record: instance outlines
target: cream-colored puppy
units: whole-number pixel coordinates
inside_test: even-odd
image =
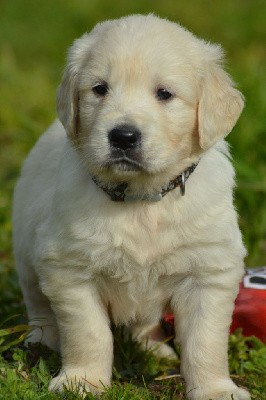
[[[237,387],[229,377],[227,355],[228,334],[234,302],[243,272],[243,258],[245,254],[232,201],[234,174],[224,137],[231,131],[242,110],[243,98],[221,66],[222,51],[220,47],[202,41],[180,26],[152,15],[145,16],[135,15],[99,24],[88,34],[75,41],[69,52],[68,63],[57,96],[58,119],[38,141],[25,163],[15,191],[14,210],[14,245],[17,266],[30,323],[36,327],[28,341],[44,343],[53,349],[61,349],[63,369],[50,383],[50,390],[61,390],[64,385],[83,385],[87,391],[98,392],[111,383],[113,348],[110,321],[129,326],[137,340],[146,341],[150,335],[149,345],[154,347],[155,339],[152,334],[167,306],[174,312],[178,339],[181,345],[182,373],[186,381],[188,397],[193,400],[226,399],[244,400],[250,398],[246,391]],[[164,344],[160,354],[172,354]]]

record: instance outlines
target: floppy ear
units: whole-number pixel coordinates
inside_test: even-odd
[[[198,107],[198,120],[199,142],[202,149],[206,150],[219,140],[225,137],[231,131],[238,119],[244,105],[243,95],[233,87],[233,83],[225,71],[216,64],[206,72],[203,82],[202,92]]]
[[[68,62],[63,75],[62,81],[57,91],[57,114],[69,137],[74,138],[78,135],[78,101],[79,97],[77,84],[78,76],[91,44],[91,35],[85,33],[81,38],[76,40],[69,51],[67,60]]]
[[[58,116],[66,131],[69,137],[73,138],[77,136],[78,106],[78,92],[76,88],[76,75],[72,73],[68,67],[67,67],[64,73],[62,81],[57,91],[57,110]]]

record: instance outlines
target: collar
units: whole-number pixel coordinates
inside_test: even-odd
[[[93,176],[92,175],[92,179],[96,185],[109,195],[112,201],[121,202],[129,202],[143,200],[154,202],[160,201],[167,193],[179,186],[181,195],[184,196],[185,194],[185,184],[188,178],[192,173],[195,169],[199,162],[194,163],[174,179],[169,181],[168,184],[164,185],[159,192],[153,194],[140,196],[136,195],[126,194],[127,190],[128,184],[124,183],[118,185],[111,188],[99,181],[97,177]]]

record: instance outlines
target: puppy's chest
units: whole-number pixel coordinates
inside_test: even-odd
[[[162,277],[152,276],[143,270],[143,274],[131,276],[131,279],[123,279],[108,275],[103,274],[98,277],[98,286],[103,302],[109,311],[110,316],[115,324],[129,324],[137,322],[146,323],[150,323],[157,322],[160,318],[163,311],[169,303],[172,295],[172,284],[169,277]]]
[[[155,209],[147,209],[140,212],[126,214],[126,213],[119,214],[114,217],[106,218],[101,219],[93,235],[89,233],[86,239],[91,259],[95,265],[109,268],[123,264],[123,269],[129,268],[132,270],[150,266],[157,263],[163,257],[177,249],[183,240],[182,232],[178,231],[177,226],[171,218]]]

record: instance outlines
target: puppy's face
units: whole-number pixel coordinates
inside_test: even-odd
[[[172,49],[159,48],[151,53],[152,38],[143,42],[129,46],[124,37],[118,37],[114,48],[108,40],[103,44],[98,45],[98,52],[92,48],[91,56],[82,68],[79,85],[79,109],[80,127],[79,134],[83,152],[91,167],[98,173],[103,170],[108,170],[112,173],[120,176],[145,173],[157,174],[173,165],[177,166],[181,159],[190,156],[191,152],[193,131],[195,131],[197,101],[196,92],[197,88],[193,87],[193,73],[186,70],[184,57],[181,61]]]
[[[220,57],[220,48],[209,46],[175,24],[152,16],[144,17],[136,16],[114,21],[110,21],[96,27],[94,31],[75,43],[70,54],[70,62],[66,74],[58,95],[58,113],[67,131],[78,147],[91,172],[105,179],[133,179],[137,177],[158,176],[174,176],[191,163],[200,153],[229,132],[225,122],[218,122],[223,128],[212,127],[212,115],[219,104],[212,104],[213,109],[209,111],[207,102],[217,103],[217,92],[221,102],[227,102],[226,106],[222,106],[220,119],[225,118],[222,110],[226,107],[228,126],[233,125],[242,107],[240,95],[231,85],[229,78],[215,63],[213,59]],[[234,103],[238,102],[237,111],[230,112],[231,102],[227,97],[234,98]],[[206,99],[200,102],[204,95],[204,88]],[[223,100],[224,92],[229,95]],[[66,105],[69,98],[71,106]]]

